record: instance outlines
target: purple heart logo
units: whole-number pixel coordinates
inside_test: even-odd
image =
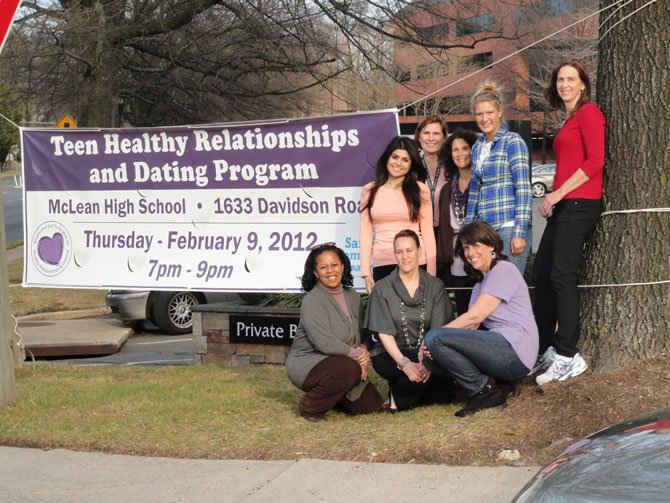
[[[60,232],[56,232],[51,238],[46,236],[41,238],[38,243],[38,253],[40,258],[45,262],[52,265],[58,265],[62,255],[63,249],[63,243],[64,239],[63,236]]]

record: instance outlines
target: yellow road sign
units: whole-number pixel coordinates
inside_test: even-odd
[[[58,128],[75,128],[77,127],[77,123],[69,114],[65,114],[56,124],[57,129]]]

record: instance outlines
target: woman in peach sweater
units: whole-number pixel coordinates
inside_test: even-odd
[[[361,201],[360,244],[361,274],[365,282],[366,290],[370,293],[375,282],[391,273],[397,265],[394,254],[393,241],[396,234],[403,229],[412,229],[420,237],[419,263],[432,275],[436,275],[436,247],[433,229],[433,214],[429,188],[424,184],[425,174],[417,148],[411,139],[399,136],[392,139],[376,164],[376,180],[363,186]]]

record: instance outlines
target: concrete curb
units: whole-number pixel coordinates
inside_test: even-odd
[[[57,321],[78,319],[85,318],[105,316],[111,313],[110,309],[107,307],[101,307],[99,308],[94,308],[79,310],[60,311],[54,312],[36,313],[17,317],[17,321]]]
[[[108,317],[93,317],[60,319],[46,318],[19,319],[18,328],[28,355],[35,357],[91,356],[107,355],[117,353],[126,342],[135,332],[129,327],[118,326],[118,321]]]

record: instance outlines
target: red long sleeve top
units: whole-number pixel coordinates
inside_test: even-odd
[[[605,151],[605,120],[603,114],[595,104],[587,103],[579,108],[577,112],[565,122],[553,143],[553,147],[556,158],[556,171],[553,190],[557,189],[580,168],[590,179],[566,195],[565,198],[572,199],[580,198],[587,199],[600,199],[602,195],[602,186]]]

